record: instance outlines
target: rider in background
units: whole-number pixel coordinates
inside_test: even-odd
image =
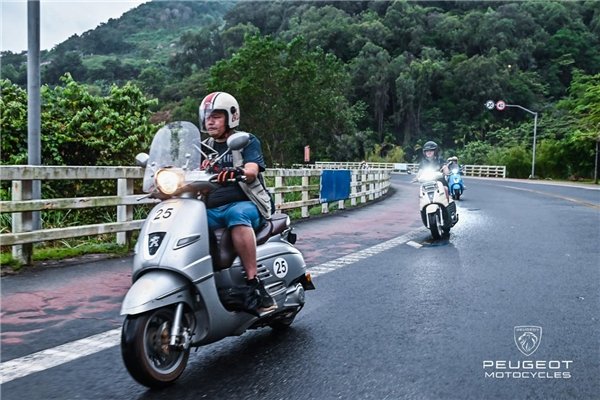
[[[459,164],[457,156],[452,156],[447,159],[447,164],[449,171],[451,171],[455,168],[459,169],[458,170],[458,173],[462,176],[464,172],[463,171],[463,166]],[[465,190],[466,186],[464,182],[461,177],[463,190]]]
[[[456,168],[457,168],[460,174],[462,175],[463,173],[462,169],[462,165],[459,164],[458,159],[456,156],[452,156],[447,159],[447,164],[450,171],[451,171]]]

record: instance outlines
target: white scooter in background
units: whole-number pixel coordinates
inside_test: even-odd
[[[174,382],[185,369],[191,349],[217,341],[228,336],[240,335],[249,329],[267,326],[277,330],[287,329],[305,303],[305,290],[314,289],[301,252],[293,246],[297,236],[291,232],[290,219],[286,214],[277,213],[256,231],[258,275],[278,306],[276,311],[260,317],[245,311],[244,305],[245,271],[233,247],[230,233],[226,228],[209,232],[205,203],[198,197],[203,191],[214,187],[216,175],[200,169],[201,156],[200,131],[190,122],[173,122],[160,129],[155,135],[149,155],[138,154],[138,164],[145,165],[144,190],[149,196],[162,200],[149,213],[140,231],[133,262],[133,284],[123,300],[121,315],[125,315],[121,339],[121,351],[126,368],[136,381],[151,388],[161,388]],[[226,141],[231,150],[241,149],[248,144],[248,133],[235,133]]]
[[[434,169],[426,168],[419,171],[416,179],[420,185],[419,201],[421,217],[423,223],[431,232],[433,239],[438,240],[444,236],[448,236],[451,228],[458,222],[458,215],[455,202],[449,195],[447,187],[441,182],[444,178],[443,172]]]

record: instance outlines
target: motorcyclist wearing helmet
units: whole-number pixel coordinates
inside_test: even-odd
[[[463,169],[462,165],[459,164],[457,156],[452,156],[447,159],[447,165],[449,172],[449,173],[455,169],[455,168],[458,169],[458,173],[463,176]],[[463,190],[466,190],[466,185],[463,181],[462,186],[463,186]]]
[[[460,174],[462,175],[462,166],[459,164],[458,159],[456,156],[452,156],[447,159],[447,165],[449,170],[451,171],[456,168],[457,168]]]
[[[244,165],[235,167],[231,151],[211,167],[213,172],[218,173],[217,182],[222,184],[205,195],[209,229],[226,228],[230,229],[234,247],[240,258],[246,273],[248,288],[246,303],[249,311],[262,315],[276,309],[277,305],[257,276],[256,243],[255,230],[261,226],[263,219],[257,207],[248,197],[238,184],[228,183],[230,179],[245,176],[247,183],[259,179],[260,172],[266,170],[260,140],[250,133],[250,142],[241,152]],[[217,151],[219,156],[228,150],[227,139],[240,124],[240,109],[237,100],[230,94],[223,92],[213,92],[206,96],[200,104],[199,112],[201,131],[210,135],[204,142]],[[203,159],[202,168],[208,168],[210,163]]]
[[[423,146],[422,151],[424,156],[419,165],[419,170],[429,167],[434,169],[439,170],[445,175],[449,175],[449,170],[447,165],[439,155],[439,148],[436,142],[432,141],[427,141]],[[447,186],[447,183],[445,179],[443,179],[443,183]]]

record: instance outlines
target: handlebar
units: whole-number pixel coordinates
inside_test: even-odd
[[[247,182],[247,177],[244,175],[240,176],[239,176],[232,179],[227,179],[226,182],[228,183],[243,182]],[[217,179],[218,175],[219,174],[216,174],[209,178],[209,182],[214,183],[218,183]]]

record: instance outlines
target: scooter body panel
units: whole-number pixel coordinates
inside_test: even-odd
[[[132,315],[184,301],[195,314],[197,323],[192,339],[192,346],[207,344],[229,336],[243,334],[258,318],[250,313],[229,311],[223,305],[219,297],[217,287],[245,286],[245,272],[240,260],[237,256],[230,268],[214,272],[209,248],[210,244],[204,203],[196,199],[175,198],[164,201],[153,208],[141,230],[134,260],[133,285],[126,296],[121,313]],[[302,253],[278,235],[257,247],[257,260],[259,276],[279,305],[284,307],[287,299],[286,293],[289,286],[307,273]]]
[[[175,198],[161,202],[152,209],[141,229],[133,263],[133,280],[147,268],[176,268],[192,281],[212,273],[212,263],[209,256],[209,242],[206,211],[204,203],[195,199]]]
[[[459,197],[463,194],[464,188],[463,179],[462,181],[462,176],[458,172],[456,173],[452,173],[448,178],[448,183],[450,192],[453,197]]]
[[[128,291],[123,301],[120,314],[123,315],[133,315],[178,303],[184,301],[191,309],[193,306],[193,299],[190,289],[191,282],[185,277],[175,272],[163,270],[152,270],[139,277],[134,283]]]

